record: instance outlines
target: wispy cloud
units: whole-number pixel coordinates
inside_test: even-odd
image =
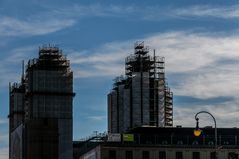
[[[38,46],[34,45],[36,46],[27,46],[18,48],[14,48],[8,51],[7,55],[4,59],[3,62],[9,63],[13,64],[17,62],[21,62],[23,60],[27,60],[34,57],[35,54],[35,56],[37,55],[38,47]]]
[[[239,111],[238,106],[239,102],[238,101],[226,102],[219,105],[210,105],[210,102],[206,105],[193,105],[190,107],[181,107],[177,105],[177,106],[174,110],[174,125],[182,125],[185,127],[195,126],[195,122],[194,117],[197,112],[204,110],[212,113],[215,118],[216,118],[218,127],[239,127],[238,121],[239,123],[238,115],[237,115]],[[210,126],[208,125],[214,126],[214,123],[209,115],[202,114],[200,117],[201,122],[200,123],[201,126]]]
[[[239,40],[239,36],[237,33],[234,35],[216,35],[195,33],[181,32],[176,32],[178,33],[173,33],[156,36],[147,39],[145,39],[149,41],[149,45],[155,47],[161,55],[166,56],[166,68],[167,72],[171,75],[180,73],[184,75],[181,80],[177,82],[177,84],[174,89],[175,94],[180,95],[191,95],[195,97],[202,98],[208,98],[220,96],[235,96],[235,92],[239,92],[239,89],[235,86],[239,84],[237,80],[239,77],[236,68],[238,67],[238,63],[226,63],[222,61],[230,59],[239,60],[239,56],[238,54],[239,48],[236,42]]]
[[[175,19],[190,18],[190,19],[201,18],[212,18],[224,19],[225,20],[239,18],[239,6],[237,5],[226,6],[204,5],[190,5],[182,8],[173,6],[168,7],[156,6],[148,6],[144,8],[134,8],[134,13],[137,13],[141,19],[146,20],[155,21],[159,21]]]
[[[7,156],[8,154],[9,137],[8,131],[6,131],[7,127],[2,127],[1,123],[0,126],[1,124],[0,135],[0,158],[2,159],[3,157],[1,156]],[[5,157],[3,158],[5,159]]]
[[[15,48],[8,50],[9,51],[5,55],[1,55],[3,56],[1,62],[0,60],[0,65],[5,67],[0,67],[0,73],[5,76],[0,76],[0,82],[1,80],[0,87],[3,88],[5,89],[0,89],[5,92],[9,82],[15,82],[20,80],[21,78],[21,61],[24,60],[25,60],[26,63],[28,59],[31,58],[35,57],[37,49],[38,49],[37,46],[27,46],[25,47]]]
[[[232,36],[232,34],[212,33],[176,32],[172,32],[168,33],[153,36],[153,37],[146,38],[146,43],[148,40],[150,46],[155,47],[159,55],[166,56],[166,75],[168,75],[168,81],[174,81],[174,84],[170,86],[175,95],[182,95],[205,99],[225,97],[230,97],[231,100],[214,105],[210,102],[201,104],[191,103],[191,106],[186,107],[182,105],[175,105],[174,112],[174,121],[175,125],[191,126],[195,125],[192,121],[195,115],[198,111],[205,110],[213,113],[217,119],[219,127],[238,127],[238,119],[236,114],[239,112],[238,105],[239,100],[237,94],[239,93],[238,82],[239,77],[237,69],[238,67],[239,54],[238,56],[239,49],[237,42],[239,39],[239,35],[236,31]],[[209,125],[206,121],[204,125]],[[177,79],[171,79],[170,77],[175,78]]]
[[[152,49],[156,49],[156,54],[160,56],[164,56],[166,61],[166,75],[168,78],[169,84],[175,95],[192,97],[200,99],[205,99],[208,103],[205,102],[199,105],[198,103],[192,103],[191,107],[186,107],[179,105],[175,105],[175,123],[192,126],[193,115],[200,110],[207,110],[213,112],[218,119],[222,126],[239,126],[237,123],[237,114],[239,110],[237,106],[239,102],[237,95],[239,93],[238,82],[239,76],[237,68],[239,67],[238,60],[239,62],[239,49],[238,45],[239,37],[238,31],[233,34],[217,33],[212,33],[204,32],[198,33],[191,31],[176,31],[156,34],[139,39],[144,40],[146,45],[149,45]],[[94,50],[82,51],[84,53],[75,52],[70,54],[74,66],[74,70],[78,77],[89,77],[87,78],[106,76],[113,79],[117,75],[124,73],[124,57],[133,52],[133,44],[136,40],[135,39],[117,43],[110,43]],[[217,105],[211,105],[210,98],[218,99],[222,97],[229,100],[218,102],[213,102]],[[86,74],[77,74],[79,69]]]
[[[38,35],[42,35],[50,33],[55,32],[64,28],[71,26],[75,23],[75,21],[71,19],[67,19],[58,17],[36,17],[34,16],[28,19],[18,19],[11,17],[5,16],[1,16],[0,19],[0,36],[27,36]]]
[[[87,17],[121,17],[126,16],[130,14],[134,14],[137,10],[136,10],[135,6],[129,6],[111,5],[103,5],[96,3],[97,4],[84,5],[80,5],[76,4],[72,6],[70,6],[63,8],[54,8],[54,12],[60,15],[60,14],[65,16],[72,17],[78,17],[82,18]]]
[[[203,5],[197,6],[189,6],[185,8],[168,7],[156,6],[148,6],[143,8],[139,6],[108,5],[107,6],[99,4],[83,5],[76,5],[71,6],[50,8],[45,6],[44,10],[38,13],[35,13],[27,18],[18,18],[4,15],[0,16],[0,36],[26,36],[43,35],[55,32],[72,26],[76,24],[81,20],[85,18],[94,17],[107,17],[122,18],[130,20],[148,20],[155,21],[164,20],[166,16],[167,19],[184,17],[213,17],[226,19],[233,18],[239,18],[239,11],[238,6],[229,6],[223,7],[207,6]]]
[[[151,35],[146,37],[139,39],[145,41],[145,44],[150,46],[152,49],[156,49],[157,54],[166,57],[166,69],[170,74],[175,73],[191,73],[196,70],[211,66],[211,67],[206,70],[211,73],[209,69],[213,69],[212,65],[217,64],[217,61],[225,58],[230,59],[235,59],[239,57],[237,53],[239,49],[237,45],[237,40],[239,39],[239,35],[221,35],[215,36],[215,34],[205,33],[185,32],[169,32]],[[103,74],[107,72],[107,68],[108,70],[114,69],[115,71],[112,76],[116,74],[123,73],[124,69],[124,60],[126,56],[133,52],[133,43],[138,40],[134,39],[123,42],[116,43],[109,43],[102,46],[93,50],[84,50],[75,52],[67,51],[68,52],[73,52],[68,55],[73,65],[82,65],[81,71],[88,71],[89,75],[96,76],[102,75],[97,71],[98,66],[103,66],[101,72],[104,68]],[[229,64],[227,69],[234,69]],[[223,64],[222,68],[227,64]],[[122,68],[118,68],[120,64]],[[224,69],[224,71],[230,71]]]
[[[128,48],[124,47],[127,45],[125,41],[124,43],[109,43],[104,45],[99,48],[97,48],[94,50],[71,51],[69,49],[70,54],[68,56],[71,61],[75,73],[75,77],[80,78],[87,77],[108,76],[108,77],[113,75],[117,76],[119,73],[123,75],[124,71],[122,67],[124,64],[124,60],[130,50],[129,46]],[[80,67],[82,69],[77,69]]]
[[[89,116],[88,119],[95,121],[105,121],[106,120],[106,116]]]
[[[69,16],[87,17],[91,16],[100,17],[107,17],[124,18],[140,20],[150,20],[154,21],[165,20],[165,16],[168,19],[174,18],[185,17],[210,17],[226,19],[235,18],[239,18],[239,9],[238,5],[225,6],[213,5],[193,5],[182,8],[179,8],[175,6],[165,7],[167,6],[143,6],[145,7],[132,5],[132,6],[126,5],[128,6],[118,5],[107,5],[107,6],[99,4],[92,4],[87,6],[77,5],[72,6],[68,8],[57,9],[58,13],[63,13]]]
[[[118,5],[107,5],[107,6],[99,4],[92,4],[87,6],[77,5],[72,6],[68,8],[57,9],[58,13],[63,13],[69,16],[73,16],[72,15],[76,16],[85,17],[93,16],[98,17],[106,17],[125,18],[141,20],[152,20],[154,21],[165,20],[165,16],[168,19],[172,18],[187,17],[210,17],[226,19],[235,18],[239,18],[239,9],[238,5],[225,6],[207,5],[193,5],[182,8],[179,8],[175,6],[165,7],[167,6],[143,6],[145,7],[132,5],[132,6],[126,5],[128,6]]]
[[[8,148],[4,147],[6,148],[0,148],[0,158],[3,159],[8,159],[9,158],[8,153],[9,155],[9,151]]]
[[[184,8],[175,9],[172,13],[178,16],[195,17],[207,17],[222,18],[226,19],[235,18],[239,18],[239,7],[238,5],[228,6],[220,6],[214,7],[216,6],[198,5],[200,6],[192,6]]]
[[[0,126],[1,124],[5,124],[9,121],[6,119],[1,119],[0,117]]]
[[[4,134],[0,133],[0,143],[3,145],[7,145],[8,143],[9,135],[8,134]]]
[[[119,6],[112,6],[114,5],[108,7],[96,4],[91,5],[75,5],[62,8],[60,7],[52,8],[46,7],[38,12],[40,13],[35,13],[27,18],[18,18],[4,15],[0,16],[0,36],[30,36],[43,35],[55,32],[66,28],[74,25],[81,19],[85,17],[104,17],[113,16],[115,17],[125,15],[132,11],[131,7]]]

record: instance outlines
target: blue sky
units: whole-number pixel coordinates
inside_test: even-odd
[[[30,59],[38,56],[38,47],[44,44],[54,44],[60,47],[71,61],[71,65],[74,72],[74,90],[76,94],[74,101],[74,139],[78,139],[91,134],[95,131],[104,132],[107,128],[107,94],[111,88],[113,79],[117,76],[124,73],[124,58],[133,51],[134,42],[141,40],[152,49],[156,49],[157,55],[166,57],[166,74],[168,82],[174,94],[174,125],[195,126],[194,115],[197,111],[206,110],[214,114],[220,127],[238,127],[239,99],[239,70],[239,4],[238,0],[197,0],[145,1],[141,0],[127,1],[121,1],[57,0],[30,0],[26,1],[6,0],[0,0],[0,45],[1,51],[0,56],[1,60],[0,74],[0,99],[1,103],[0,120],[0,159],[7,159],[8,149],[8,82],[20,81],[21,67],[21,61]],[[212,121],[206,121],[201,125],[211,125]],[[202,115],[205,120],[209,118]]]

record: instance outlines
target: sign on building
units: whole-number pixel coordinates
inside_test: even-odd
[[[134,134],[123,134],[123,141],[133,142],[134,140]]]
[[[109,133],[108,136],[108,141],[111,142],[121,142],[121,134],[117,133]]]

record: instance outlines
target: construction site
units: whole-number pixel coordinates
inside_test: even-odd
[[[20,83],[14,83],[9,86],[10,97],[9,124],[10,122],[9,133],[10,133],[9,138],[10,143],[9,146],[9,151],[10,159],[29,159],[56,158],[63,159],[67,158],[71,159],[73,155],[72,142],[72,103],[74,95],[73,90],[73,73],[70,68],[70,64],[59,48],[50,46],[44,46],[39,49],[39,57],[28,61],[25,70],[23,62],[23,69],[22,78]]]
[[[75,94],[73,91],[73,73],[70,67],[70,62],[58,47],[50,46],[44,46],[39,48],[39,53],[38,58],[29,60],[26,65],[22,63],[22,75],[20,83],[9,83],[9,159],[102,159],[177,159],[195,159],[238,158],[239,151],[238,128],[218,128],[217,137],[214,133],[214,128],[210,127],[202,128],[202,134],[196,137],[193,133],[195,128],[188,128],[180,126],[173,127],[173,94],[168,86],[165,76],[165,58],[157,56],[154,49],[151,53],[149,47],[145,46],[143,42],[137,42],[134,46],[134,53],[125,58],[125,75],[119,76],[114,80],[113,87],[108,95],[108,132],[102,133],[96,133],[88,138],[81,140],[73,141],[72,107]]]
[[[149,47],[144,46],[144,42],[136,42],[134,48],[134,54],[128,56],[125,60],[125,75],[117,77],[114,82],[112,91],[108,95],[108,132],[113,133],[121,133],[136,127],[147,126],[164,127],[173,126],[173,94],[167,84],[165,77],[165,64],[164,57],[156,56],[154,49],[153,56],[149,56]]]

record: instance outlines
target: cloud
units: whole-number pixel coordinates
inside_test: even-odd
[[[0,148],[0,158],[3,159],[8,159],[9,158],[8,154],[9,156],[9,152],[8,148]]]
[[[216,33],[185,31],[171,31],[173,32],[158,33],[146,36],[140,39],[145,41],[145,44],[151,47],[150,53],[152,54],[152,49],[156,49],[156,54],[165,57],[166,67],[166,75],[169,85],[174,93],[175,97],[180,96],[186,96],[205,102],[192,102],[190,107],[175,103],[174,114],[175,124],[180,124],[194,126],[194,114],[199,111],[206,110],[213,112],[218,119],[219,126],[230,127],[237,126],[237,115],[239,111],[237,108],[239,101],[237,96],[239,93],[238,83],[239,76],[238,72],[239,64],[239,46],[238,48],[239,35],[236,30],[233,35],[220,32]],[[77,74],[77,78],[92,78],[106,76],[113,79],[114,77],[124,73],[124,58],[133,52],[133,44],[137,39],[127,40],[128,41],[109,43],[92,50],[84,50],[77,52],[73,52],[67,57],[70,57],[73,63],[75,72],[78,73],[78,70],[83,71],[85,75]],[[191,101],[185,99],[188,104],[189,105]]]
[[[135,12],[138,12],[141,16],[143,20],[158,21],[174,19],[191,18],[217,18],[227,20],[232,19],[239,18],[239,12],[238,5],[225,6],[207,5],[191,5],[181,8],[173,6],[169,7],[155,6],[148,6],[143,9],[141,8],[134,8]],[[141,12],[141,14],[139,10],[143,10]]]
[[[236,42],[239,40],[239,36],[236,32],[234,35],[218,35],[207,33],[181,32],[171,32],[150,37],[145,40],[151,46],[157,50],[158,55],[164,56],[166,60],[166,73],[173,76],[175,74],[176,79],[178,74],[182,74],[181,80],[177,81],[173,89],[176,95],[186,95],[193,96],[199,98],[209,98],[221,96],[233,96],[234,98],[236,92],[239,92],[239,90],[236,86],[238,83],[238,75],[236,70],[238,63],[223,63],[223,60],[230,59],[239,59],[239,48]]]
[[[3,36],[28,36],[39,35],[43,35],[58,31],[67,27],[72,26],[75,22],[74,20],[57,17],[38,17],[32,16],[31,18],[27,19],[19,19],[7,16],[1,16],[0,19],[0,35]]]
[[[228,19],[235,18],[239,18],[239,10],[238,5],[228,6],[217,6],[219,7],[204,5],[201,5],[197,6],[188,6],[190,7],[176,9],[172,12],[174,15],[188,17],[210,17],[219,18]]]
[[[9,139],[8,131],[7,133],[6,130],[7,127],[2,127],[5,129],[3,130],[0,129],[0,158],[2,159],[2,158],[1,156],[5,156],[7,154],[8,155],[8,153],[6,153],[6,151],[8,152]],[[5,159],[5,157],[4,158]]]
[[[96,4],[92,5],[76,5],[64,7],[43,7],[40,9],[38,9],[42,11],[31,15],[26,18],[15,18],[19,16],[12,17],[3,14],[0,17],[0,36],[30,36],[43,35],[51,33],[70,27],[74,25],[83,18],[88,17],[103,17],[114,16],[114,17],[118,16],[122,17],[122,15],[126,15],[127,13],[131,12],[131,7],[119,6],[108,6],[108,7]]]
[[[218,71],[215,69],[222,69],[220,70],[223,74],[237,71],[234,66],[237,64],[223,64],[223,59],[237,59],[239,58],[237,42],[239,39],[239,34],[231,35],[221,35],[215,36],[215,34],[205,33],[199,33],[188,31],[177,31],[173,32],[159,33],[139,39],[145,41],[145,45],[149,45],[152,49],[156,49],[156,54],[166,57],[166,71],[170,74],[184,74],[188,73],[187,77],[191,75],[195,70],[200,71],[200,74],[196,74],[202,78],[205,77],[207,72],[208,76]],[[124,72],[124,61],[126,56],[133,52],[133,43],[138,40],[135,39],[122,42],[109,43],[93,50],[85,50],[73,52],[69,50],[70,54],[68,56],[70,59],[72,64],[76,66],[76,72],[80,67],[79,71],[87,72],[87,76],[99,76],[104,75],[113,76]],[[216,68],[212,67],[216,65],[218,66]]]
[[[72,17],[84,18],[85,17],[124,17],[130,14],[132,14],[136,12],[137,11],[135,7],[133,6],[129,6],[111,5],[104,5],[96,3],[97,4],[84,5],[80,5],[76,4],[72,6],[70,6],[63,8],[54,8],[54,12],[60,15],[60,14],[65,16]]]
[[[221,96],[235,96],[235,93],[239,92],[239,89],[235,86],[238,85],[238,80],[239,76],[237,72],[238,63],[226,63],[222,61],[230,59],[239,60],[239,53],[238,55],[239,47],[236,45],[239,38],[238,34],[232,35],[215,36],[207,34],[180,32],[181,33],[173,33],[156,36],[147,39],[145,39],[149,41],[149,45],[157,49],[160,54],[166,58],[166,72],[173,76],[175,74],[182,74],[186,77],[181,77],[181,80],[177,82],[177,83],[173,89],[176,95],[188,95],[193,96],[199,98],[209,98]]]
[[[3,124],[9,123],[8,122],[8,120],[6,119],[1,119],[0,117],[0,125]]]
[[[0,67],[0,74],[4,75],[5,76],[0,76],[0,82],[1,80],[0,87],[5,89],[0,89],[3,91],[5,91],[7,87],[9,82],[15,82],[20,80],[21,78],[21,74],[22,70],[21,65],[22,60],[25,60],[25,64],[26,64],[28,59],[31,58],[35,57],[37,49],[38,49],[37,46],[25,46],[27,47],[13,48],[11,49],[0,58],[2,58],[0,62],[1,66],[5,66],[4,67]]]
[[[102,121],[106,120],[106,116],[89,116],[88,119],[95,121]]]
[[[58,13],[63,13],[69,16],[87,17],[91,16],[98,17],[107,17],[124,18],[138,20],[149,20],[156,21],[174,18],[187,17],[209,17],[220,18],[224,19],[239,18],[239,12],[238,5],[225,6],[205,5],[190,5],[183,8],[179,8],[175,6],[157,6],[159,5],[153,6],[143,6],[145,7],[140,6],[126,5],[128,6],[120,5],[110,5],[92,4],[90,5],[76,5],[60,9],[57,9]]]
[[[36,46],[28,46],[17,48],[12,48],[12,49],[8,51],[7,55],[4,60],[7,63],[12,63],[21,62],[23,60],[27,60],[34,57],[35,54],[35,56],[37,55],[38,47],[38,46],[34,45]]]
[[[27,18],[18,18],[5,15],[0,16],[0,36],[30,36],[43,35],[55,32],[72,26],[76,24],[81,20],[85,18],[94,17],[104,17],[123,18],[129,20],[147,20],[156,21],[175,18],[188,17],[210,17],[227,19],[234,18],[239,18],[239,9],[238,5],[222,7],[220,5],[219,7],[202,5],[196,6],[189,6],[185,8],[168,7],[156,6],[149,6],[145,7],[135,6],[113,5],[92,4],[90,5],[74,5],[63,7],[42,7],[41,12],[34,13]]]
[[[178,104],[176,105],[180,105],[184,107],[189,107],[196,105],[205,105],[209,103],[212,105],[218,105],[223,103],[228,102],[235,100],[235,98],[226,96],[220,96],[211,98],[203,99],[197,98],[190,96],[174,96],[174,102]]]
[[[108,6],[96,4],[85,6],[79,5],[75,5],[68,8],[64,8],[57,11],[63,13],[68,13],[69,16],[76,15],[83,17],[95,16],[96,17],[107,17],[124,18],[138,20],[143,20],[160,21],[168,19],[172,19],[186,17],[208,17],[219,18],[224,19],[239,18],[239,12],[238,5],[225,6],[201,5],[191,5],[183,8],[179,8],[174,6],[169,7],[161,6],[135,6],[111,5],[106,5]]]
[[[217,119],[219,127],[233,127],[238,126],[238,119],[237,115],[239,111],[238,106],[238,102],[239,100],[237,95],[239,92],[238,83],[239,76],[237,68],[239,64],[239,48],[237,44],[239,37],[238,32],[234,32],[234,34],[210,33],[197,33],[189,31],[191,32],[173,32],[151,36],[144,41],[157,50],[158,55],[165,56],[166,62],[166,76],[168,77],[168,81],[174,81],[173,85],[169,85],[173,91],[175,96],[182,95],[209,101],[200,104],[196,103],[190,103],[190,101],[184,101],[192,105],[186,107],[176,103],[174,107],[174,121],[175,125],[194,126],[194,115],[198,112],[204,110],[211,112]],[[214,125],[206,122],[212,120],[203,120],[201,121],[205,121],[205,126],[209,124]],[[231,100],[228,100],[217,102],[224,98],[227,98]],[[218,99],[213,102],[209,100],[214,98]]]
[[[124,65],[124,60],[130,50],[130,48],[128,48],[124,47],[128,44],[124,43],[108,43],[94,50],[71,51],[70,50],[65,52],[69,52],[68,57],[70,60],[74,70],[75,74],[74,74],[76,78],[93,77],[101,77],[105,76],[108,77],[113,76],[111,75],[116,76],[125,72],[122,68]]]
[[[0,143],[3,145],[7,145],[9,137],[9,135],[8,134],[4,134],[0,133]]]
[[[239,102],[237,99],[236,101],[221,103],[223,104],[214,105],[210,105],[210,103],[203,105],[194,105],[192,104],[191,108],[189,107],[183,107],[179,106],[175,108],[174,109],[174,125],[181,125],[185,127],[194,127],[196,122],[194,117],[196,113],[203,110],[206,111],[211,112],[216,119],[218,128],[219,127],[239,127],[238,121],[239,123],[238,114],[239,110],[238,106]],[[198,116],[200,119],[200,125],[201,127],[208,126],[213,126],[214,128],[214,123],[212,118],[209,115],[205,114],[201,114]]]

